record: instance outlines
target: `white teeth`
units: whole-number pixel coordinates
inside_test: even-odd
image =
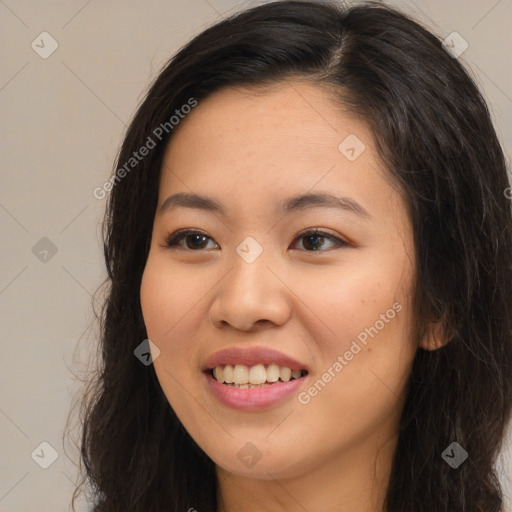
[[[293,370],[291,374],[291,377],[294,378],[300,378],[301,376],[301,370]]]
[[[260,384],[249,384],[241,385],[239,386],[233,383],[223,384],[230,387],[234,387],[240,389],[251,389],[264,387],[273,385],[267,382],[266,383]]]
[[[214,376],[219,382],[223,382],[224,380],[222,367],[217,367],[215,368],[214,369]]]
[[[281,367],[280,370],[280,376],[281,380],[285,382],[289,381],[291,377],[292,371],[290,368],[285,367]]]
[[[249,379],[248,379],[251,384],[261,384],[266,382],[267,378],[265,367],[261,364],[250,367],[249,375]]]
[[[227,383],[233,383],[234,381],[234,370],[232,365],[226,365],[223,370],[223,374],[224,382]],[[219,382],[223,382],[221,380],[217,379]]]
[[[238,364],[234,366],[233,375],[234,383],[238,385],[245,384],[249,383],[249,371],[247,366]]]
[[[266,372],[267,376],[267,381],[270,382],[276,382],[279,380],[280,374],[279,366],[275,364],[270,364],[268,367]]]
[[[257,387],[263,387],[279,381],[279,379],[283,382],[287,382],[291,380],[300,378],[302,374],[302,370],[298,369],[293,370],[288,367],[281,367],[276,364],[269,364],[266,368],[264,364],[258,364],[250,367],[242,364],[219,366],[213,369],[213,373],[214,377],[218,382],[245,389]]]

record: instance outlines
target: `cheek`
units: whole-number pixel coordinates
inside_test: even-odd
[[[177,272],[175,268],[159,255],[150,253],[142,278],[140,293],[141,307],[147,331],[149,337],[153,336],[155,340],[165,341],[171,338],[181,322],[180,318],[185,318],[198,304],[199,300],[205,289],[199,285],[197,273]]]
[[[160,354],[154,361],[155,372],[169,403],[177,411],[186,410],[186,400],[183,396],[183,387],[188,389],[191,383],[190,352],[190,343],[186,343],[190,336],[190,325],[186,324],[189,318],[186,314],[198,300],[188,296],[187,291],[195,288],[191,285],[180,287],[176,274],[160,258],[150,253],[142,279],[140,293],[141,307],[148,338],[159,348]]]
[[[321,359],[324,364],[331,363],[332,359],[350,349],[354,340],[359,340],[364,351],[366,341],[376,339],[377,334],[382,338],[390,338],[389,344],[402,345],[409,335],[408,325],[410,294],[410,268],[405,265],[406,261],[386,254],[375,255],[367,254],[362,257],[354,253],[340,267],[313,273],[304,273],[300,279],[295,280],[296,286],[294,290],[304,303],[304,312],[308,309],[314,313],[317,335],[322,338],[317,340],[321,353]]]
[[[196,375],[192,376],[190,369],[199,371],[199,358],[200,346],[197,342],[197,332],[207,315],[205,308],[207,293],[213,286],[211,271],[208,276],[191,265],[186,269],[182,264],[179,269],[163,255],[150,252],[142,278],[140,294],[141,307],[148,338],[160,349],[160,354],[154,363],[158,376],[165,382],[164,386],[170,389],[175,382],[172,375],[182,382],[188,382],[191,378],[197,379]]]
[[[356,444],[371,436],[377,427],[383,430],[396,428],[394,424],[399,416],[402,400],[416,350],[410,341],[409,334],[410,313],[406,300],[394,300],[394,288],[377,287],[378,293],[369,300],[366,295],[357,295],[355,300],[350,300],[350,293],[337,296],[337,304],[332,303],[331,326],[337,335],[322,338],[321,352],[317,360],[322,362],[315,369],[315,378],[298,398],[303,412],[307,414],[310,422],[309,431],[328,432],[328,435],[343,441],[347,446]],[[333,426],[325,426],[326,416]],[[361,289],[354,283],[354,291]]]
[[[179,362],[183,360],[182,350],[187,345],[179,342],[180,338],[176,336],[183,322],[177,322],[182,315],[181,310],[186,306],[183,294],[176,292],[176,282],[169,276],[165,266],[160,264],[150,253],[142,279],[140,292],[141,308],[148,338],[159,348],[160,354],[154,361],[154,367],[164,391],[169,399],[171,394],[174,380],[171,375],[180,378],[176,372],[185,365]]]
[[[169,317],[164,313],[167,311],[173,311],[172,304],[169,304],[172,296],[166,292],[168,287],[166,280],[159,278],[160,273],[157,270],[150,257],[144,271],[141,284],[140,297],[142,313],[148,336],[152,341],[160,340],[165,330],[165,324]]]

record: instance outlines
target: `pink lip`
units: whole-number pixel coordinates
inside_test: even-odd
[[[307,377],[306,376],[286,382],[279,382],[262,388],[244,389],[240,389],[222,384],[213,377],[210,372],[206,371],[203,374],[211,391],[217,399],[223,404],[234,409],[248,411],[258,411],[275,405],[297,391]]]
[[[272,349],[264,347],[242,348],[232,347],[220,351],[209,357],[206,362],[203,371],[207,371],[218,366],[229,364],[233,365],[238,364],[244,364],[248,366],[252,366],[258,364],[276,364],[280,366],[288,367],[294,370],[309,370],[306,365],[284,354]]]

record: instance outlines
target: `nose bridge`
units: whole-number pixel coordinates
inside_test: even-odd
[[[286,321],[290,313],[286,287],[271,270],[273,258],[270,257],[269,249],[264,250],[261,244],[251,237],[247,237],[236,249],[229,261],[231,269],[219,284],[218,291],[211,309],[211,321],[217,325],[228,323],[239,329],[250,329],[256,323],[264,320],[276,324],[280,324]]]
[[[270,285],[269,280],[271,274],[267,267],[269,261],[268,254],[268,250],[264,253],[261,246],[257,247],[253,242],[247,242],[243,241],[237,248],[231,259],[232,269],[228,279],[227,288],[230,293],[235,293],[239,300],[243,300],[244,296],[256,298],[266,288]]]

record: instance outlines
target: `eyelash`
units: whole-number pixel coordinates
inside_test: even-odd
[[[345,247],[350,245],[348,242],[333,235],[323,230],[318,229],[310,229],[298,234],[295,238],[293,242],[309,236],[321,236],[336,241],[337,246],[330,249]],[[165,239],[165,246],[168,248],[176,247],[178,242],[184,239],[189,235],[200,235],[213,240],[204,233],[196,230],[186,229],[182,229],[171,234]],[[181,247],[181,249],[194,252],[201,252],[205,249],[190,249]],[[306,250],[306,252],[327,252],[324,250]]]

